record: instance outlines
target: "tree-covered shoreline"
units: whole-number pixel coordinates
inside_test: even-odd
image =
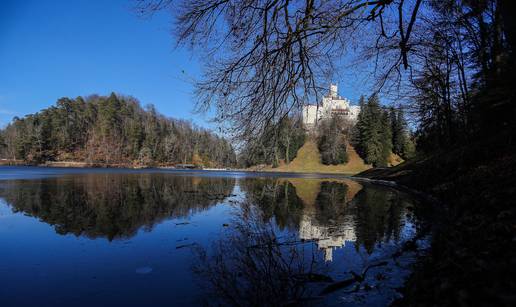
[[[152,104],[143,109],[135,98],[113,94],[109,96],[93,95],[74,99],[60,98],[55,105],[22,118],[15,117],[12,122],[0,131],[0,158],[12,160],[21,160],[26,163],[35,164],[43,164],[50,161],[70,161],[83,162],[93,165],[153,166],[186,163],[209,167],[223,167],[232,166],[236,160],[234,149],[226,139],[206,129],[198,127],[187,121],[169,118],[157,112]]]

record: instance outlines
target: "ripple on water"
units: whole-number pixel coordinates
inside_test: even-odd
[[[150,267],[146,266],[144,267],[140,267],[135,270],[136,273],[139,274],[148,274],[152,272],[154,270]]]

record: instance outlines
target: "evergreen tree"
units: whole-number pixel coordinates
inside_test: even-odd
[[[383,110],[381,106],[377,95],[372,95],[365,103],[362,97],[360,101],[361,109],[355,129],[355,134],[354,143],[358,153],[363,158],[365,162],[374,166],[387,166],[388,158],[392,150],[392,142],[391,119],[388,112]]]
[[[397,111],[392,107],[391,112],[392,140],[393,148],[393,152],[403,157],[403,149],[407,140],[408,135],[407,132],[407,127],[403,112],[403,111],[400,107]]]
[[[416,153],[416,149],[415,142],[411,136],[409,135],[406,140],[403,147],[403,153],[402,157],[407,160],[410,159],[414,158]]]
[[[381,129],[380,131],[381,153],[379,158],[376,162],[376,165],[384,167],[388,165],[389,156],[391,155],[393,147],[392,140],[392,136],[393,134],[391,130],[391,123],[388,111],[383,111],[382,113],[380,125]]]
[[[377,95],[372,95],[368,100],[367,105],[366,112],[368,112],[366,118],[368,120],[366,128],[365,138],[365,145],[366,149],[365,153],[366,155],[365,159],[366,163],[372,164],[375,166],[379,165],[383,153],[381,136],[382,132],[382,115],[383,113],[379,103],[379,99]]]
[[[365,156],[366,148],[365,140],[367,139],[367,136],[369,124],[369,114],[366,101],[363,95],[362,95],[359,100],[360,111],[357,118],[357,123],[356,123],[353,135],[353,141],[355,148],[359,155],[363,157]]]
[[[415,153],[415,146],[408,129],[406,120],[404,114],[402,107],[397,109],[390,107],[389,114],[391,123],[392,139],[392,151],[404,159],[409,159],[413,157]]]
[[[111,93],[111,95],[106,99],[101,101],[99,110],[100,126],[102,136],[107,137],[114,137],[118,136],[120,125],[119,111],[121,107],[120,102],[117,97],[115,93]]]

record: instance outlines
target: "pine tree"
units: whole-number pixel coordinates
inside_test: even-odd
[[[383,153],[382,145],[383,145],[381,137],[382,137],[382,117],[383,113],[379,103],[379,99],[377,95],[372,95],[368,100],[367,105],[368,103],[367,111],[368,109],[368,118],[369,124],[366,130],[365,141],[367,150],[366,151],[366,162],[375,166],[378,165]]]
[[[355,129],[355,138],[354,143],[360,156],[364,159],[365,162],[374,166],[386,166],[389,156],[392,151],[392,137],[391,118],[388,112],[383,110],[381,106],[377,95],[371,95],[366,103],[362,97],[360,101],[361,109]]]
[[[392,131],[393,135],[392,139],[393,147],[393,152],[403,157],[404,153],[403,152],[405,144],[406,144],[408,135],[407,134],[407,125],[404,116],[403,110],[400,107],[396,112],[393,108],[391,113]]]
[[[403,147],[403,153],[402,157],[407,160],[410,159],[412,159],[416,154],[416,149],[415,142],[411,136],[409,134]]]
[[[384,167],[388,165],[389,156],[391,155],[393,146],[392,143],[392,138],[391,123],[388,111],[383,111],[382,114],[380,124],[381,129],[380,133],[381,151],[380,158],[376,161],[376,165]]]
[[[121,105],[119,100],[115,93],[111,93],[111,95],[106,99],[101,101],[99,111],[101,134],[105,137],[114,137],[118,136],[120,128],[120,123],[119,112],[121,108]]]
[[[367,131],[369,124],[368,116],[369,114],[368,110],[368,106],[363,95],[362,95],[359,100],[360,111],[357,118],[357,122],[355,126],[353,140],[354,145],[356,150],[360,156],[365,156],[366,148],[365,143]]]

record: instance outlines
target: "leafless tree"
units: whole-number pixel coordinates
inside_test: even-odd
[[[352,43],[359,39],[372,39],[389,41],[388,47],[397,50],[398,56],[391,62],[385,78],[396,69],[409,67],[409,55],[412,45],[410,39],[422,0],[405,1],[383,0],[372,1],[360,0],[220,0],[215,1],[203,0],[136,0],[138,13],[148,15],[160,10],[168,9],[173,10],[177,43],[201,51],[204,62],[204,75],[196,84],[196,93],[198,97],[197,111],[205,111],[213,107],[216,111],[216,118],[230,133],[245,140],[255,136],[268,127],[277,123],[288,114],[319,95],[325,88],[335,71],[336,64],[356,47]]]
[[[300,241],[294,234],[288,235],[280,235],[271,222],[264,222],[265,218],[263,212],[255,204],[245,201],[238,204],[233,221],[229,224],[230,228],[221,240],[215,241],[210,252],[201,247],[196,248],[196,261],[193,267],[194,273],[207,283],[206,287],[207,293],[223,301],[211,301],[208,305],[214,305],[227,304],[237,306],[277,306],[289,304],[296,305],[305,299],[314,296],[316,287],[310,287],[310,282],[332,282],[331,278],[324,274],[329,272],[326,264],[317,260],[310,241]]]

